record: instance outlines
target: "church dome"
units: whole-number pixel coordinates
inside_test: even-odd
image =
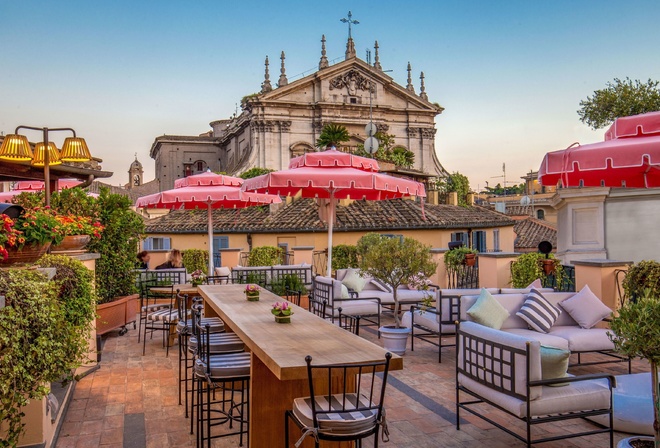
[[[136,158],[131,164],[130,168],[131,170],[136,169],[140,170],[143,168],[141,163]]]

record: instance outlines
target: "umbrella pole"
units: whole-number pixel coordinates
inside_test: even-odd
[[[333,231],[336,209],[335,210],[334,190],[330,195],[329,203],[328,224],[328,248],[327,271],[327,277],[331,277],[332,263],[332,249]]]
[[[208,214],[208,220],[207,224],[208,228],[208,275],[213,275],[213,233],[212,216],[212,212],[211,205],[210,202],[207,206]]]

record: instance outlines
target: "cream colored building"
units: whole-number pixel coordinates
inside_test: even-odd
[[[234,175],[255,167],[286,169],[291,158],[307,151],[316,151],[315,143],[324,125],[332,123],[346,126],[352,139],[344,145],[349,150],[364,142],[367,137],[364,130],[371,117],[378,130],[394,136],[394,147],[400,147],[415,153],[414,170],[432,176],[441,177],[447,175],[435,152],[435,117],[444,110],[439,104],[430,102],[424,86],[424,74],[420,74],[420,86],[414,87],[411,65],[407,67],[407,86],[401,86],[382,70],[376,41],[374,64],[370,65],[357,57],[352,37],[348,39],[345,60],[330,66],[325,55],[325,37],[323,37],[318,71],[291,82],[287,78],[284,51],[280,56],[278,82],[270,81],[270,62],[267,56],[265,63],[264,80],[257,94],[245,96],[241,102],[242,112],[236,116],[211,122],[212,130],[200,136],[161,136],[156,138],[149,153],[155,161],[156,178],[164,190],[172,188],[176,179],[209,169]]]

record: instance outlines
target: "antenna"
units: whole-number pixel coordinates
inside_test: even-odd
[[[504,195],[506,198],[507,194],[507,188],[506,171],[506,167],[504,162],[502,165],[502,169],[503,175],[499,176],[491,176],[491,178],[503,178],[503,187]]]

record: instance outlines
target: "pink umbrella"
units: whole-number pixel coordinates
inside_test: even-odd
[[[560,181],[563,187],[576,186],[598,186],[644,188],[660,187],[660,111],[616,119],[605,135],[605,141],[592,144],[573,146],[563,150],[546,153],[539,170],[538,178],[542,185],[555,185]]]
[[[242,190],[281,195],[294,195],[301,191],[303,197],[328,199],[328,260],[327,275],[331,275],[332,255],[332,238],[335,215],[335,199],[359,199],[380,200],[398,198],[409,196],[426,196],[423,184],[407,179],[390,176],[380,173],[377,160],[356,156],[333,149],[321,152],[307,153],[291,160],[288,170],[277,171],[246,180],[242,186]]]
[[[137,199],[135,206],[139,208],[195,209],[206,205],[208,212],[208,233],[209,255],[213,247],[213,234],[212,209],[219,208],[240,208],[282,202],[278,196],[263,194],[242,192],[240,188],[243,179],[206,172],[176,180],[174,189],[141,197]],[[213,259],[209,256],[209,276],[213,271]]]
[[[44,191],[44,182],[32,180],[28,181],[19,181],[14,184],[14,189],[6,192],[0,192],[0,202],[8,203],[12,201],[13,197],[22,193],[27,192],[34,193],[32,192]],[[75,179],[60,179],[57,181],[58,191],[62,191],[64,189],[72,188],[82,183],[82,181]],[[87,192],[89,196],[97,197],[99,194]]]

